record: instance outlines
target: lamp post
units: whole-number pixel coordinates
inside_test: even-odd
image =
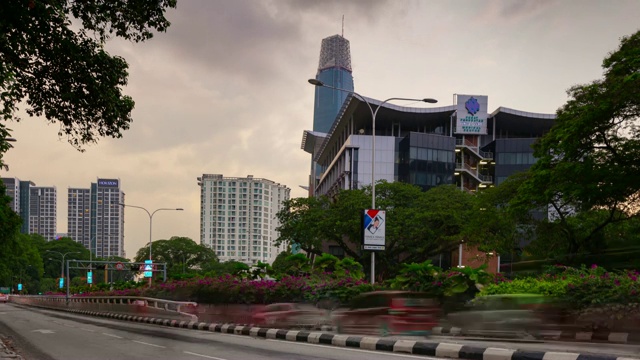
[[[413,101],[418,101],[428,103],[437,103],[437,99],[427,98],[419,99],[394,97],[384,100],[377,106],[375,110],[365,97],[354,91],[344,89],[335,87],[325,84],[321,81],[316,79],[309,79],[308,82],[313,85],[318,87],[322,87],[354,94],[356,96],[366,103],[371,113],[372,119],[372,136],[371,175],[372,197],[372,209],[375,209],[375,200],[376,196],[375,189],[376,186],[375,181],[375,126],[377,113],[384,104],[392,100]],[[371,283],[375,284],[375,251],[371,251]]]
[[[127,205],[121,202],[120,205],[124,207],[128,207],[137,208],[143,210],[148,214],[149,218],[149,260],[152,260],[152,219],[156,212],[161,211],[183,211],[183,208],[161,208],[157,209],[152,212],[143,207],[131,205]],[[149,285],[152,281],[151,277],[149,279]]]
[[[80,254],[80,252],[75,251],[64,253],[64,254],[60,252],[50,250],[46,250],[46,252],[56,253],[57,254],[61,255],[62,259],[61,260],[61,278],[65,278],[64,271],[64,260],[67,254]],[[67,279],[66,279],[67,281],[69,280]]]

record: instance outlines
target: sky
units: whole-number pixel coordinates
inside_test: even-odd
[[[398,97],[439,99],[438,106],[452,105],[454,94],[488,95],[490,112],[501,106],[537,113],[553,113],[567,101],[566,89],[601,78],[603,57],[617,48],[621,37],[639,31],[640,0],[283,0],[178,0],[178,7],[167,12],[172,27],[147,42],[137,44],[113,38],[105,45],[108,52],[125,58],[130,67],[129,84],[123,91],[136,101],[131,128],[119,139],[106,138],[85,147],[82,154],[57,135],[60,126],[24,115],[21,122],[7,124],[17,141],[4,158],[10,169],[1,176],[31,180],[39,186],[57,186],[58,233],[67,232],[67,187],[87,187],[98,178],[119,178],[128,204],[144,207],[151,211],[160,208],[185,208],[182,212],[160,212],[153,217],[153,240],[185,235],[199,242],[199,189],[196,178],[206,173],[235,177],[251,175],[289,186],[293,198],[307,195],[299,186],[307,184],[311,156],[300,149],[303,130],[312,129],[314,89],[306,80],[316,75],[322,38],[343,33],[350,42],[355,91],[374,100]],[[125,251],[131,259],[149,240],[149,217],[144,211],[127,207],[125,214]]]

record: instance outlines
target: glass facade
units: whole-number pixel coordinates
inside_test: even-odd
[[[399,150],[398,180],[404,182],[420,186],[424,191],[436,186],[450,184],[454,184],[455,158],[455,138],[432,134],[418,133],[411,133],[400,141]]]

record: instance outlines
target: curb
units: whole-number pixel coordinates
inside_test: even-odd
[[[48,308],[37,306],[51,310],[59,310],[79,314],[173,327],[207,331],[225,334],[243,335],[269,339],[338,346],[343,347],[439,357],[475,360],[640,360],[624,356],[614,356],[560,352],[523,351],[492,347],[486,348],[448,343],[435,343],[423,341],[401,340],[396,340],[372,337],[331,334],[315,331],[274,329],[239,325],[210,323],[180,320],[174,320],[81,310]]]
[[[533,336],[540,339],[565,340],[582,341],[592,341],[621,344],[635,344],[640,343],[640,333],[618,332],[603,331],[601,332],[588,332],[552,330],[544,330],[530,333]],[[432,334],[437,335],[447,335],[456,336],[467,335],[465,329],[456,327],[434,327],[432,330]]]

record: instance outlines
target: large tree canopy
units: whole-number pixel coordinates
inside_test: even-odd
[[[640,213],[640,165],[640,129],[638,122],[640,118],[640,32],[623,38],[619,48],[603,60],[604,78],[585,85],[574,86],[568,92],[570,100],[557,111],[556,125],[534,145],[536,161],[511,205],[522,210],[550,207],[555,219],[550,219],[558,226],[553,230],[562,234],[568,253],[575,254],[598,246],[605,227],[609,224],[637,217]],[[581,221],[575,214],[599,210]]]
[[[108,54],[103,46],[110,37],[115,36],[136,42],[144,41],[151,38],[154,30],[164,32],[170,24],[165,17],[165,11],[176,6],[176,0],[101,0],[89,1],[67,0],[2,0],[0,4],[0,117],[4,120],[18,119],[16,113],[21,104],[25,105],[26,112],[31,116],[45,116],[48,122],[60,124],[59,136],[65,136],[71,144],[80,149],[83,144],[94,142],[101,136],[121,137],[121,131],[129,128],[134,101],[128,96],[122,94],[122,87],[127,84],[127,63],[123,58]],[[7,150],[5,139],[9,134],[5,125],[0,121],[0,165],[3,152]]]
[[[475,208],[473,196],[452,186],[439,186],[424,193],[419,187],[399,182],[388,183],[383,181],[376,186],[376,203],[378,208],[386,211],[386,251],[378,253],[376,261],[377,274],[385,276],[396,270],[401,262],[421,262],[443,251],[452,249],[463,240],[463,233]],[[368,254],[361,251],[361,212],[371,206],[371,193],[369,188],[339,191],[334,197],[302,198],[292,199],[286,202],[284,207],[277,215],[280,223],[278,244],[285,241],[299,244],[303,250],[315,254],[322,254],[322,240],[330,241],[338,245],[346,255],[358,260],[369,267]]]
[[[152,253],[153,261],[157,263],[166,263],[169,274],[171,276],[177,273],[187,272],[192,269],[197,269],[206,270],[214,263],[218,263],[218,258],[213,250],[203,245],[198,244],[188,237],[178,237],[174,236],[167,240],[158,240],[152,242]],[[147,246],[139,249],[136,255],[135,262],[143,262],[149,258],[149,247]]]

